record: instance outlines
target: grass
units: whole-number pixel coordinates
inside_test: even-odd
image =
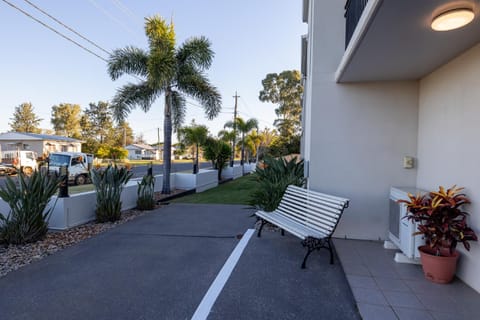
[[[257,182],[254,175],[248,175],[232,181],[222,184],[215,188],[210,189],[206,191],[179,198],[172,201],[172,202],[183,203],[216,204],[242,204],[247,205],[251,194],[257,186]]]
[[[85,192],[93,191],[94,189],[94,185],[92,184],[85,184],[83,185],[69,186],[69,194],[75,194]]]

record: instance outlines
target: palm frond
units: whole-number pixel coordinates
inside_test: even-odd
[[[185,74],[178,74],[178,80],[177,85],[178,89],[182,91],[191,97],[200,102],[200,103],[204,109],[207,116],[210,120],[217,116],[221,110],[221,96],[217,88],[210,84],[207,78],[200,72]]]
[[[125,74],[136,75],[146,77],[148,73],[147,74],[147,70],[148,54],[144,50],[131,46],[129,46],[122,49],[118,49],[114,50],[112,54],[108,60],[108,72],[113,81],[114,80]]]
[[[202,37],[197,37],[191,38],[185,41],[177,51],[177,59],[180,65],[191,65],[200,68],[201,70],[208,69],[211,65],[214,56],[214,52],[211,48],[211,44],[209,40],[205,37],[201,36]]]
[[[111,103],[111,108],[113,112],[113,115],[116,121],[120,121],[125,120],[129,112],[139,106],[143,111],[147,112],[150,108],[152,104],[160,92],[156,90],[151,88],[147,82],[143,82],[138,84],[129,83],[118,89],[116,94],[113,99]]]
[[[173,126],[175,131],[177,131],[181,126],[185,119],[186,113],[186,100],[184,96],[182,94],[177,91],[172,91],[172,104],[171,104],[173,116]]]

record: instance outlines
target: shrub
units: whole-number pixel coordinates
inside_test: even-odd
[[[155,180],[154,176],[150,175],[146,175],[142,177],[142,181],[138,183],[137,196],[138,196],[137,201],[137,208],[141,210],[151,210],[155,207],[154,190],[154,184]]]
[[[97,169],[91,170],[91,176],[96,192],[96,217],[98,222],[113,222],[119,220],[121,215],[121,194],[124,186],[130,179],[133,173],[124,168],[120,168],[115,165],[109,165],[105,170]]]
[[[218,171],[218,179],[220,181],[223,168],[226,166],[231,155],[231,148],[228,143],[221,140],[210,137],[208,137],[204,145],[204,158],[212,162],[212,167]]]
[[[57,191],[61,181],[59,177],[53,176],[49,176],[45,171],[34,171],[30,177],[25,176],[22,172],[18,174],[18,184],[11,178],[7,176],[6,185],[0,188],[0,196],[10,207],[10,213],[5,217],[0,214],[0,243],[7,244],[22,244],[34,242],[42,239],[46,234],[48,230],[48,222],[50,215],[54,208],[55,203],[46,209],[51,198]]]
[[[304,177],[304,165],[303,160],[298,160],[295,156],[290,160],[279,158],[266,157],[264,160],[263,165],[258,165],[254,174],[258,182],[258,186],[252,195],[249,204],[256,207],[258,209],[269,212],[275,210],[278,206],[288,185],[304,186],[306,180]]]

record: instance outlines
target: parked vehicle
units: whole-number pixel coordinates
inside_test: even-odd
[[[73,183],[77,185],[81,185],[91,182],[89,172],[92,167],[93,159],[93,155],[79,152],[53,152],[49,154],[48,163],[49,171],[59,174],[61,167],[66,167],[68,171],[68,179],[69,183]]]
[[[7,151],[0,151],[1,158],[0,169],[0,174],[13,174],[18,173],[21,169],[26,175],[30,175],[33,171],[38,169],[37,159],[37,155],[34,151],[24,150],[11,150]]]

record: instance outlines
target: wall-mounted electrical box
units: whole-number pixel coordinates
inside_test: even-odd
[[[410,156],[405,156],[403,159],[403,168],[407,169],[411,169],[414,168],[414,158]]]

